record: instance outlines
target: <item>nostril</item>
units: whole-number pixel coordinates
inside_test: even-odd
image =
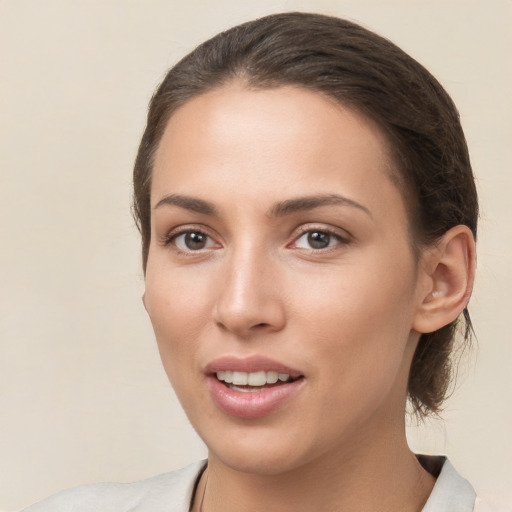
[[[215,302],[212,313],[212,319],[219,328],[223,331],[228,331],[244,337],[253,334],[281,330],[286,322],[283,307],[279,300],[269,300],[258,295],[249,293],[240,300],[229,294],[221,297]]]

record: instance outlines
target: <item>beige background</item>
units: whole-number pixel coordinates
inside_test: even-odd
[[[471,151],[482,204],[478,281],[471,307],[479,342],[460,368],[459,386],[447,406],[443,421],[409,430],[412,447],[421,452],[446,453],[482,494],[512,504],[512,340],[511,329],[512,250],[511,93],[512,3],[498,0],[293,1],[51,0],[4,0],[0,2],[0,301],[0,510],[13,510],[70,485],[101,480],[128,481],[178,467],[204,455],[204,450],[181,411],[162,370],[153,337],[140,300],[143,284],[139,263],[138,239],[129,212],[131,167],[143,125],[148,98],[168,67],[202,40],[231,25],[267,13],[288,10],[318,11],[352,18],[394,40],[426,66],[442,81],[459,106]]]

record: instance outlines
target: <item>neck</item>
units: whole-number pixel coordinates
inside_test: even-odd
[[[401,434],[383,432],[378,436],[361,434],[357,442],[352,439],[350,449],[344,449],[319,456],[313,460],[278,475],[260,474],[241,472],[226,465],[214,455],[210,453],[208,470],[203,476],[197,490],[193,511],[199,512],[202,501],[202,512],[257,512],[263,510],[267,512],[308,512],[312,510],[323,512],[343,511],[348,512],[391,511],[420,512],[434,485],[434,478],[423,469],[407,446],[404,428]]]

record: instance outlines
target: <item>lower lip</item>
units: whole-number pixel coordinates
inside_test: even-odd
[[[269,414],[281,406],[296,394],[301,386],[304,379],[301,378],[294,381],[265,389],[261,391],[249,392],[242,392],[233,390],[229,388],[221,382],[214,376],[209,376],[208,381],[209,389],[216,404],[222,411],[229,415],[237,417],[250,419],[263,417]]]

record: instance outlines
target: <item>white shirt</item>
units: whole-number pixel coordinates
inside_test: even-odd
[[[179,470],[159,475],[143,480],[131,483],[100,483],[87,485],[63,491],[41,502],[27,508],[22,512],[189,512],[191,501],[197,481],[206,465],[206,461],[200,461]],[[443,464],[431,494],[421,512],[502,512],[477,498],[474,490],[470,483],[459,475],[450,462],[443,457],[417,456],[421,463],[426,467]]]

